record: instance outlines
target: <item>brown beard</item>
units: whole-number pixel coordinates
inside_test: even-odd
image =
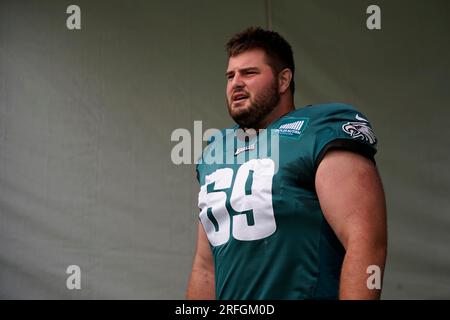
[[[227,99],[228,108],[228,112],[235,122],[243,128],[250,128],[259,129],[258,126],[274,109],[278,103],[280,99],[280,95],[278,91],[279,88],[278,83],[275,79],[267,90],[255,95],[254,98],[250,96],[249,98],[250,103],[249,107],[243,110],[238,110],[237,113],[232,110],[230,102],[229,103]]]

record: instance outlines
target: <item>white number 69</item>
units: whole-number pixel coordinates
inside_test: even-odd
[[[241,165],[237,172],[230,198],[230,207],[239,214],[231,216],[226,207],[227,196],[225,192],[219,190],[227,189],[231,187],[234,171],[230,168],[222,168],[205,177],[205,184],[200,188],[199,197],[200,219],[210,242],[214,246],[222,245],[228,241],[230,236],[230,230],[234,239],[245,241],[259,240],[267,237],[274,233],[276,229],[276,224],[272,204],[272,181],[274,174],[275,165],[272,159],[267,158],[265,159],[253,159]],[[247,195],[246,191],[246,184],[251,174],[252,176],[251,192]],[[251,210],[253,217],[253,223],[248,224],[247,213]],[[208,191],[208,185],[214,183],[213,190]]]

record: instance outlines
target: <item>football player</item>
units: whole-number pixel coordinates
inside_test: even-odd
[[[366,116],[352,106],[339,103],[311,105],[296,109],[294,105],[294,61],[291,45],[277,33],[257,28],[250,28],[235,35],[227,44],[229,60],[226,72],[228,112],[237,125],[222,132],[221,137],[210,142],[203,152],[202,160],[197,166],[197,174],[200,185],[199,202],[200,210],[196,251],[186,297],[192,299],[379,299],[387,249],[386,212],[384,193],[374,158],[376,151],[377,139]],[[262,129],[277,135],[277,145],[265,143],[265,148],[275,157],[259,151],[264,142],[259,140],[260,134],[247,135],[244,148],[237,148],[238,132]],[[232,161],[245,154],[245,161]],[[376,273],[371,280],[371,270]],[[223,161],[209,161],[219,158]]]

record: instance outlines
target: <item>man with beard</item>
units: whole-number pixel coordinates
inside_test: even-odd
[[[227,44],[228,60],[226,93],[229,114],[238,125],[223,132],[223,138],[212,141],[203,151],[203,159],[207,159],[218,144],[233,157],[245,152],[249,160],[243,163],[212,163],[204,160],[197,165],[197,174],[200,185],[199,202],[200,209],[197,246],[187,292],[188,299],[379,299],[381,292],[381,283],[385,264],[387,241],[385,200],[381,182],[374,160],[377,140],[366,117],[352,106],[335,103],[308,106],[295,110],[293,98],[295,88],[293,76],[295,69],[292,50],[288,42],[277,33],[259,28],[250,28],[237,34]],[[265,129],[278,135],[277,151],[279,159],[262,156],[249,146],[238,150],[226,140],[236,141],[238,130]]]

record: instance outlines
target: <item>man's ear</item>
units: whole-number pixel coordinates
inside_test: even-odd
[[[285,68],[280,72],[278,76],[279,88],[279,92],[280,94],[286,92],[289,88],[292,78],[292,72],[289,68]]]

